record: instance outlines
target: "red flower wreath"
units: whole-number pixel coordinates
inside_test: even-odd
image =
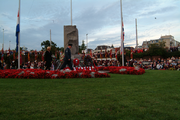
[[[73,61],[74,66],[79,66],[79,59],[75,58]]]

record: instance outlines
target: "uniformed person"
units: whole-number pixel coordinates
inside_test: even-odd
[[[67,64],[71,70],[73,70],[71,60],[71,50],[70,50],[72,46],[72,44],[68,44],[68,46],[65,50],[65,55],[63,60],[64,60],[63,64],[60,69],[64,69],[66,66]]]

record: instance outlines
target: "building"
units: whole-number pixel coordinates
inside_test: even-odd
[[[135,49],[132,47],[124,47],[124,50],[129,50],[130,52],[131,48],[133,50]]]
[[[105,49],[108,53],[111,49],[115,48],[113,46],[101,45],[99,46],[97,46],[94,51],[94,53],[100,53],[102,49],[102,52],[105,53]]]
[[[103,45],[99,45],[101,46],[97,46],[94,50],[90,49],[86,50],[84,50],[84,53],[89,53],[90,51],[91,50],[92,50],[92,53],[102,53],[100,52],[104,53],[106,52],[104,51],[109,52],[112,50],[112,53],[115,53],[116,52],[115,49],[120,50],[120,47],[114,48],[113,44],[112,46]],[[124,47],[124,50],[132,50],[130,49],[134,50],[134,48],[132,47]],[[83,51],[82,52],[83,54]]]
[[[172,47],[178,47],[180,44],[180,42],[176,41],[172,35],[164,35],[166,36],[162,36],[158,39],[156,39],[148,41],[143,41],[142,48],[147,49],[148,49],[150,44],[155,44],[156,43],[157,44],[161,42],[165,42],[165,47],[169,49]]]
[[[91,49],[86,49],[81,51],[83,52],[81,53],[90,53],[90,51],[93,52],[95,50]]]

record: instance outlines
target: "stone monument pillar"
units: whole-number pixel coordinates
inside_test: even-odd
[[[70,25],[66,25],[68,26],[64,26],[64,51],[68,46],[68,44],[72,44],[71,52],[71,56],[72,60],[76,58],[80,59],[80,56],[78,55],[79,51],[79,47],[78,36],[78,30],[74,24],[74,26]]]

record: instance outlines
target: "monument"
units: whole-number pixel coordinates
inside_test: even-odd
[[[68,44],[72,44],[71,52],[71,56],[72,60],[76,58],[78,58],[80,61],[81,57],[77,54],[79,53],[79,49],[78,34],[78,30],[75,25],[66,25],[68,26],[64,26],[64,51],[68,46]]]

